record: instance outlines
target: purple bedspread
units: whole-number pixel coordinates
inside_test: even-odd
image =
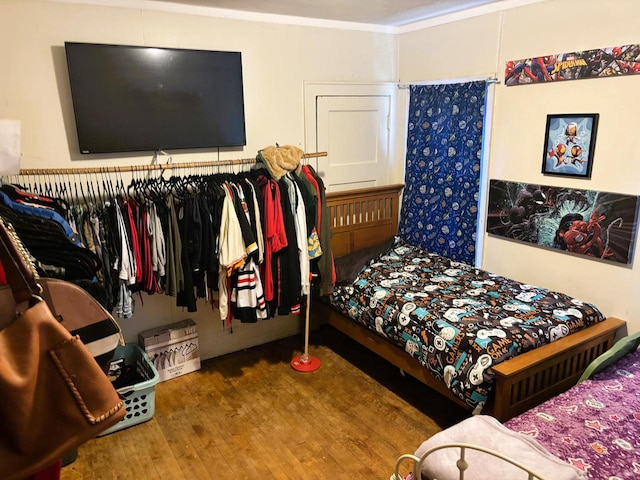
[[[582,383],[515,418],[508,421],[505,425],[514,431],[530,435],[556,456],[583,470],[589,478],[604,480],[627,479],[640,479],[640,351],[636,351],[595,377]]]

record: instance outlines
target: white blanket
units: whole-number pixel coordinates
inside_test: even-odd
[[[546,480],[583,480],[587,477],[576,468],[563,461],[549,452],[531,437],[509,430],[493,417],[482,415],[478,415],[469,418],[435,435],[421,444],[414,454],[419,457],[436,446],[453,443],[463,443],[476,445],[496,451],[517,461],[526,466]],[[470,466],[465,473],[465,480],[525,480],[529,477],[524,471],[504,461],[475,450],[468,449],[465,458]],[[422,467],[421,473],[429,479],[446,480],[459,480],[459,473],[456,464],[460,454],[460,448],[448,448],[429,455]]]

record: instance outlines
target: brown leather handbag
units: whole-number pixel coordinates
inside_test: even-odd
[[[122,402],[105,374],[78,336],[73,336],[52,314],[46,302],[42,300],[36,272],[24,248],[10,225],[6,224],[0,216],[0,258],[13,294],[15,309],[8,315],[6,309],[2,309],[0,319],[0,477],[4,480],[18,480],[36,473],[54,462],[62,456],[121,420],[126,413]]]
[[[120,345],[125,344],[120,327],[110,313],[94,298],[85,290],[77,285],[64,280],[52,278],[38,278],[38,284],[42,289],[41,295],[55,318],[74,336],[79,336],[85,346],[104,371],[107,372],[116,349]],[[12,291],[9,285],[2,285],[0,289],[0,329],[2,319],[11,319],[15,314],[16,306]]]

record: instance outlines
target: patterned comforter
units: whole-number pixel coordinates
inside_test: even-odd
[[[584,471],[588,478],[609,480],[636,479],[640,477],[640,351],[636,351],[594,377],[573,387],[569,390],[508,421],[505,425],[514,431],[530,435],[553,454]]]
[[[493,376],[491,366],[522,353],[553,341],[605,319],[596,307],[563,294],[525,284],[429,253],[396,238],[394,247],[366,265],[352,285],[336,287],[330,299],[332,305],[353,319],[401,347],[445,383],[453,393],[479,414],[491,391]]]

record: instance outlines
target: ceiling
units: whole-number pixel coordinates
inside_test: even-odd
[[[506,0],[152,0],[148,3],[181,5],[195,7],[205,7],[263,14],[272,14],[306,18],[359,23],[396,27],[449,14],[460,12],[473,8],[496,3],[514,3]]]

